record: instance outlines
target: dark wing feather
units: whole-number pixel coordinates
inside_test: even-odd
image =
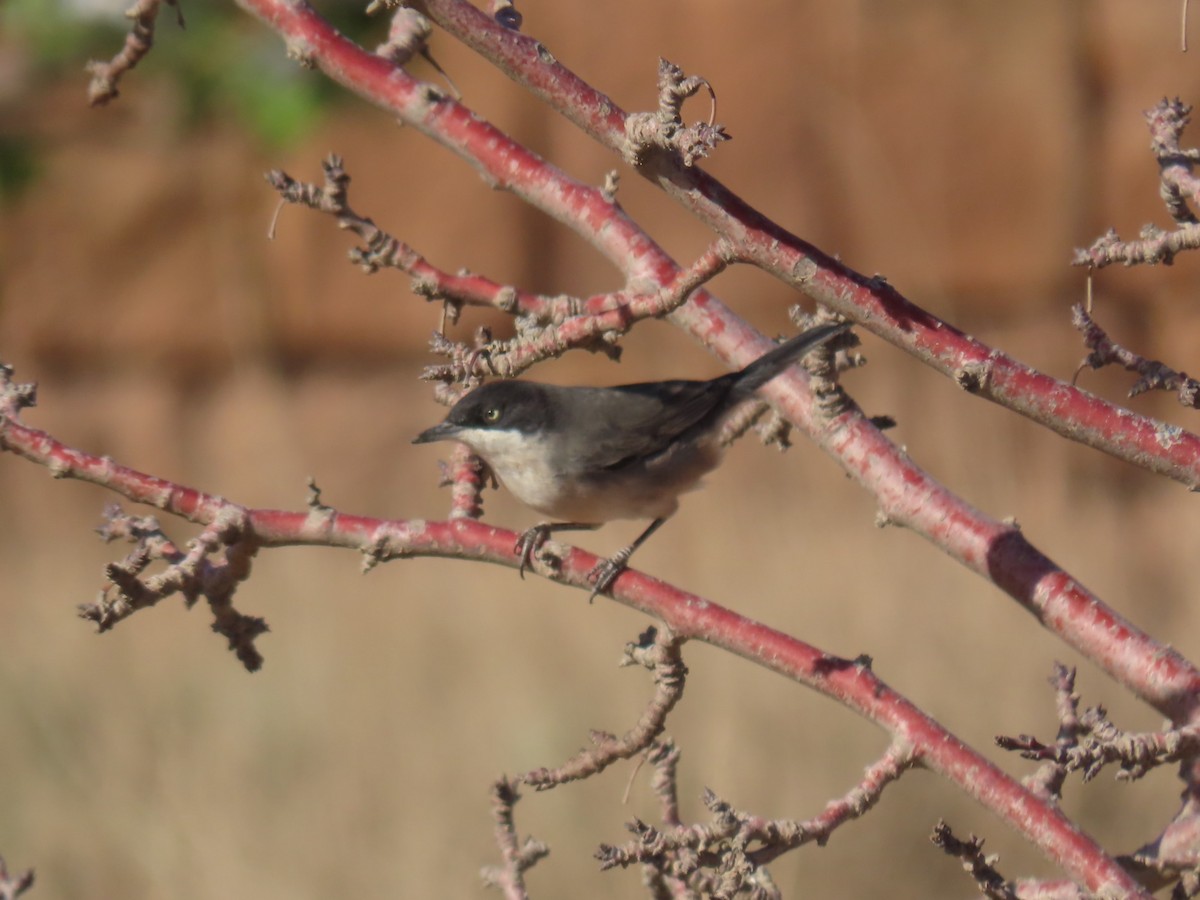
[[[571,465],[587,470],[620,468],[634,460],[649,462],[692,428],[701,431],[714,425],[716,421],[763,384],[778,375],[815,346],[848,329],[848,323],[815,327],[768,352],[739,371],[707,381],[682,380],[625,385],[611,388],[568,388],[540,386],[542,390],[555,394],[555,429],[564,434],[584,434],[595,437],[584,446],[570,445]]]
[[[684,432],[705,422],[710,416],[722,414],[736,374],[711,381],[669,381],[598,389],[584,388],[569,389],[576,397],[564,396],[576,416],[586,416],[587,433],[598,436],[586,449],[588,465],[597,468],[618,468],[628,460],[649,458],[663,451]],[[582,401],[576,406],[571,399]]]

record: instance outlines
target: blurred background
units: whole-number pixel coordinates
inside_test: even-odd
[[[302,508],[309,474],[339,510],[389,517],[442,517],[449,497],[435,486],[444,446],[412,447],[410,437],[443,415],[418,376],[440,316],[395,272],[366,277],[345,260],[351,241],[326,217],[289,207],[272,242],[265,234],[277,200],[261,176],[270,167],[313,181],[328,151],[346,157],[353,205],[445,269],[468,268],[529,290],[583,295],[620,287],[620,276],[573,234],[483,182],[461,161],[286,59],[279,39],[229,5],[185,4],[186,31],[163,10],[155,48],[107,109],[87,108],[85,60],[116,54],[124,34],[118,3],[9,0],[0,9],[0,357],[41,389],[27,420],[75,446],[252,506]],[[208,613],[171,600],[98,638],[73,612],[98,592],[104,564],[126,552],[91,533],[111,495],[0,455],[0,799],[0,850],[14,868],[37,867],[36,898],[482,896],[478,868],[495,862],[487,787],[496,776],[559,763],[587,742],[588,729],[627,730],[652,692],[645,672],[616,668],[621,648],[648,623],[625,608],[501,568],[438,560],[395,561],[363,577],[356,555],[312,548],[262,552],[238,605],[269,620],[263,671],[248,676],[208,628]],[[731,136],[706,168],[783,225],[867,274],[880,273],[921,306],[1032,365],[1068,379],[1085,353],[1068,317],[1085,284],[1070,255],[1111,226],[1130,238],[1148,220],[1166,227],[1142,113],[1165,95],[1200,101],[1196,52],[1180,53],[1179,3],[714,2],[573,4],[523,0],[524,30],[626,109],[652,109],[659,55],[712,82]],[[874,505],[828,458],[799,442],[784,455],[747,439],[638,557],[638,566],[842,656],[869,653],[883,678],[1017,776],[1031,766],[992,749],[994,734],[1054,735],[1051,664],[1081,662],[1002,594],[903,530],[874,528]],[[1199,659],[1194,499],[1181,487],[1067,442],[974,397],[867,335],[868,366],[844,380],[866,411],[898,418],[894,436],[920,464],[990,515],[1017,517],[1030,539],[1137,625]],[[763,816],[808,818],[852,786],[888,738],[833,703],[708,647],[687,647],[691,679],[668,730],[684,750],[679,783],[684,817],[703,820],[702,788]],[[913,772],[890,789],[870,815],[772,866],[785,896],[968,896],[970,883],[927,839],[935,820],[984,836],[1007,877],[1055,873],[1001,823],[933,775]],[[437,31],[431,49],[473,108],[582,181],[620,170],[620,202],[682,263],[694,258],[711,236],[621,164]],[[658,819],[645,772],[621,764],[599,779],[522,801],[517,825],[553,848],[528,879],[535,897],[639,895],[637,872],[597,872],[595,845],[622,841],[629,818]],[[1117,340],[1181,369],[1194,369],[1200,314],[1194,291],[1200,259],[1191,254],[1170,268],[1102,272],[1096,283],[1096,315]],[[1177,808],[1174,773],[1159,770],[1138,784],[1071,782],[1066,808],[1113,851],[1129,851],[1158,832]],[[541,380],[602,383],[718,374],[720,366],[669,325],[648,322],[627,339],[622,363],[576,353],[536,370]],[[783,333],[793,295],[754,271],[730,271],[712,285],[720,298],[768,332]],[[1078,689],[1128,729],[1157,728],[1160,719],[1084,663]],[[345,2],[319,7],[370,48],[387,28]],[[519,530],[535,520],[502,492],[487,494],[487,519]],[[590,550],[610,554],[645,524],[624,522],[580,539]],[[1197,423],[1168,397],[1138,397],[1132,408],[1195,429]],[[1119,401],[1130,383],[1122,373],[1082,373],[1081,385]],[[468,310],[452,335],[465,339],[490,316]],[[195,531],[164,521],[179,541]],[[411,69],[440,84],[427,62]]]

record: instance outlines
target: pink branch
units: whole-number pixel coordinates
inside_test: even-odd
[[[483,513],[483,490],[491,476],[490,472],[478,457],[474,456],[464,444],[455,444],[449,464],[445,464],[443,486],[449,486],[451,490],[451,500],[450,519],[462,518],[479,519]]]

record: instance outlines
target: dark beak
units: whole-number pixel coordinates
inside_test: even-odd
[[[460,430],[460,427],[444,420],[443,422],[425,430],[413,439],[412,443],[416,444],[455,439]]]

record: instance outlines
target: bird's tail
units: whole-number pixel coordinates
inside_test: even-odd
[[[740,394],[749,394],[784,371],[806,353],[815,347],[834,337],[847,331],[852,323],[845,322],[815,327],[794,337],[761,356],[735,375],[734,390]]]

